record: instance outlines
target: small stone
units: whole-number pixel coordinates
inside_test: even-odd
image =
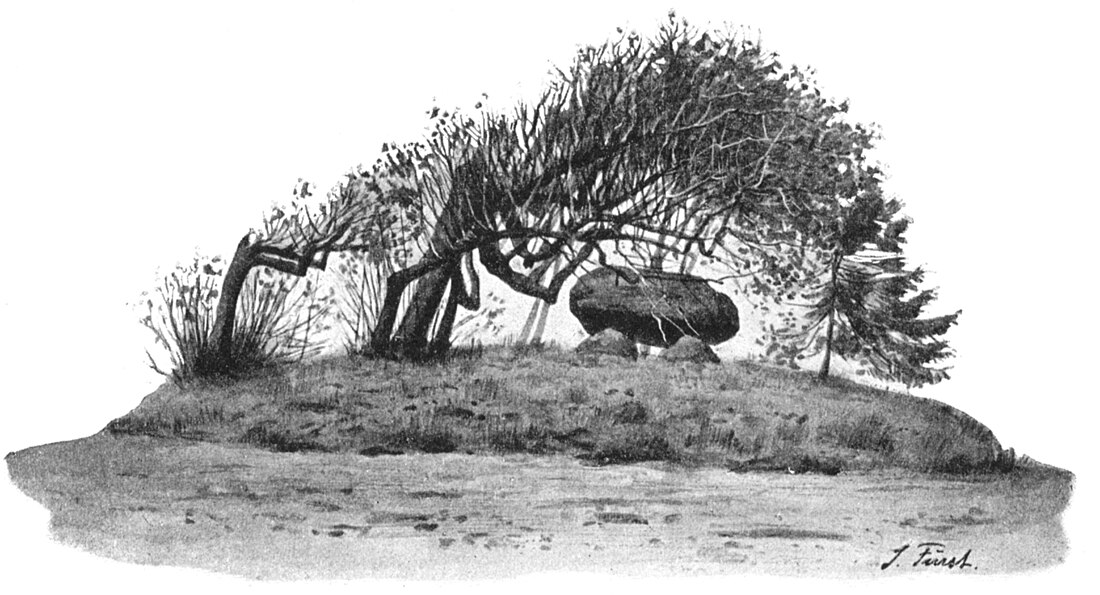
[[[659,359],[670,362],[715,363],[721,363],[720,359],[709,346],[697,338],[689,336],[683,336],[673,345],[659,354]]]
[[[596,356],[605,355],[637,360],[638,354],[636,344],[620,332],[613,329],[606,329],[585,339],[576,347],[575,352],[579,355],[589,355]]]

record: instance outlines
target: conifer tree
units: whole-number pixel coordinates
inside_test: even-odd
[[[877,191],[860,196],[840,213],[828,238],[830,249],[819,252],[818,257],[826,263],[818,283],[806,296],[812,300],[803,328],[789,337],[803,356],[824,354],[818,374],[821,379],[829,377],[832,356],[836,355],[860,365],[862,370],[879,379],[914,386],[935,383],[948,378],[947,369],[936,364],[954,354],[942,336],[956,323],[959,313],[923,318],[925,310],[936,298],[936,289],[921,289],[925,273],[921,267],[908,268],[901,249],[910,220],[900,216],[901,203],[885,199]]]

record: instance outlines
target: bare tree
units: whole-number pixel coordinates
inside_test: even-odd
[[[424,142],[392,147],[372,170],[349,178],[349,184],[377,185],[379,179],[394,179],[401,192],[380,193],[381,204],[396,205],[418,228],[403,246],[412,256],[404,267],[389,274],[370,340],[374,353],[417,358],[446,350],[458,307],[478,307],[478,278],[473,259],[515,291],[553,304],[566,281],[585,263],[593,261],[624,270],[654,265],[673,254],[689,267],[698,253],[715,259],[749,260],[731,247],[805,241],[831,211],[830,204],[859,192],[867,171],[860,154],[871,141],[866,130],[843,123],[844,106],[825,101],[800,70],[782,67],[773,55],[737,35],[700,33],[672,20],[651,42],[631,33],[597,47],[583,48],[534,104],[521,104],[505,115],[479,111],[475,117],[434,109],[431,133]]]
[[[293,276],[303,277],[311,268],[325,270],[331,253],[348,250],[364,250],[378,245],[381,238],[367,234],[370,228],[367,223],[379,217],[378,202],[369,198],[383,191],[377,184],[363,178],[349,179],[348,183],[342,185],[312,210],[309,205],[312,194],[306,181],[295,188],[289,212],[276,207],[265,217],[262,230],[254,230],[242,237],[226,270],[217,305],[211,334],[212,342],[221,371],[232,371],[234,330],[237,320],[237,305],[249,274],[254,268],[263,266]]]
[[[428,136],[421,142],[383,147],[383,156],[371,169],[354,171],[314,211],[304,207],[310,188],[302,183],[290,212],[272,211],[261,230],[242,237],[225,277],[212,334],[223,364],[230,367],[236,304],[248,272],[259,265],[299,277],[311,268],[325,269],[330,254],[348,251],[368,255],[372,299],[356,301],[355,343],[369,332],[368,351],[389,357],[422,358],[447,351],[460,308],[475,310],[480,306],[478,265],[515,291],[552,305],[570,276],[595,262],[634,280],[643,268],[663,269],[666,259],[678,260],[680,272],[690,271],[701,257],[728,267],[731,276],[751,278],[759,292],[778,300],[808,275],[805,252],[823,249],[839,214],[858,197],[877,192],[881,177],[866,155],[876,139],[874,131],[846,120],[847,105],[824,98],[807,72],[787,65],[737,33],[701,32],[673,19],[651,40],[630,33],[598,46],[582,48],[534,103],[522,103],[504,114],[479,109],[472,115],[432,109]],[[541,305],[532,311],[526,335],[539,336],[547,314]]]

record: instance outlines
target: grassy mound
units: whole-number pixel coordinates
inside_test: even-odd
[[[874,389],[838,378],[822,384],[813,375],[739,361],[716,365],[671,364],[657,360],[585,360],[557,348],[494,348],[454,352],[446,362],[407,364],[361,358],[340,358],[293,366],[227,384],[165,385],[147,397],[134,411],[108,425],[107,432],[247,443],[275,451],[353,452],[373,456],[410,452],[557,453],[573,455],[597,465],[656,460],[692,465],[719,465],[736,470],[777,470],[834,474],[842,471],[894,467],[926,472],[971,473],[1010,468],[1012,460],[986,427],[954,408],[935,401]]]

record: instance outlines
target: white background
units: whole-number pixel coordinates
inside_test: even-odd
[[[326,188],[354,164],[372,162],[382,141],[415,139],[434,100],[444,106],[469,106],[487,92],[494,107],[536,94],[552,64],[566,64],[578,44],[602,42],[620,25],[653,32],[671,7],[697,25],[732,23],[758,28],[765,45],[787,62],[813,66],[827,95],[851,99],[853,116],[884,130],[878,157],[888,165],[890,191],[904,200],[914,221],[908,251],[913,261],[926,263],[945,310],[963,309],[959,325],[949,336],[958,353],[952,380],[920,393],[957,406],[990,426],[1005,445],[1078,474],[1075,503],[1065,518],[1072,545],[1068,563],[1050,572],[990,581],[998,587],[1029,589],[1078,578],[1094,558],[1095,457],[1086,439],[1095,434],[1096,364],[1095,266],[1097,104],[1095,18],[1077,4],[865,3],[665,2],[430,3],[226,3],[10,2],[0,8],[0,298],[1,452],[88,435],[131,408],[160,381],[143,365],[146,336],[128,305],[154,281],[156,269],[190,257],[194,249],[227,252],[273,200],[286,198],[299,176]],[[53,544],[47,539],[47,514],[4,482],[0,491],[4,576],[13,581],[175,591],[193,584],[241,586],[233,581],[189,571],[123,566]],[[891,588],[939,588],[940,582],[894,582]],[[536,588],[546,583],[529,579],[506,588]],[[692,582],[723,589],[734,580]]]

